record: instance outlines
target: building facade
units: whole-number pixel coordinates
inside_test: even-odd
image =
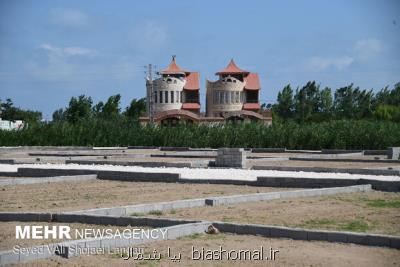
[[[148,80],[146,84],[147,90],[147,103],[148,107],[146,111],[150,111],[149,105],[153,102],[152,105],[155,115],[162,112],[173,110],[187,110],[194,113],[199,114],[200,110],[200,105],[199,92],[200,88],[199,83],[199,73],[184,70],[176,64],[175,56],[173,56],[172,60],[167,68],[159,72],[160,77],[152,81]],[[152,94],[152,99],[149,95]]]
[[[200,112],[200,92],[199,73],[185,70],[181,68],[177,65],[175,56],[173,56],[171,62],[167,68],[159,72],[159,77],[153,81],[146,81],[147,93],[147,117],[141,117],[140,122],[146,125],[153,117],[153,122],[159,124],[175,124],[183,121],[191,123],[218,124],[224,123],[228,121],[261,121],[270,125],[272,121],[270,113],[261,113],[259,98],[260,84],[258,74],[240,69],[232,59],[227,67],[215,74],[219,77],[216,81],[206,81],[206,110],[205,114]]]
[[[248,111],[247,114],[252,114],[250,112],[259,113],[260,109],[259,97],[260,85],[258,73],[253,73],[239,68],[232,59],[226,68],[217,72],[218,80],[214,81],[206,80],[206,116],[211,117],[225,117],[231,115],[243,113],[242,111]]]

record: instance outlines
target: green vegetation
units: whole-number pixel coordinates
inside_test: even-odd
[[[331,229],[343,231],[361,232],[365,232],[371,229],[371,226],[365,221],[360,218],[348,221],[337,221],[330,219],[314,219],[305,221],[305,222],[297,226],[311,229],[315,228],[316,229]]]
[[[237,125],[216,126],[212,127],[201,125],[181,125],[177,127],[158,127],[148,126],[142,127],[134,120],[124,117],[119,117],[113,120],[92,119],[75,123],[63,122],[58,122],[34,125],[19,131],[0,131],[0,146],[17,146],[21,145],[34,146],[38,145],[59,146],[173,146],[206,147],[285,147],[289,149],[317,149],[326,148],[349,149],[385,149],[390,146],[400,146],[400,123],[385,121],[368,121],[344,120],[314,123],[300,123],[292,121],[282,122],[275,122],[271,127],[256,123]]]
[[[368,206],[378,208],[400,208],[400,200],[389,200],[377,199],[375,200],[368,200]]]
[[[4,120],[14,121],[17,120],[22,120],[31,124],[34,123],[39,123],[42,118],[42,113],[37,111],[25,110],[22,109],[18,107],[15,107],[14,104],[11,99],[7,99],[4,103],[0,98],[0,117]]]
[[[137,118],[145,112],[146,99],[133,99],[128,107],[122,112],[120,106],[120,95],[110,96],[107,101],[94,104],[91,98],[86,96],[72,97],[67,107],[53,112],[53,122],[40,122],[40,112],[26,111],[13,107],[12,101],[8,100],[0,106],[5,119],[25,119],[33,122],[20,131],[0,131],[0,146],[158,146],[177,146],[200,147],[285,147],[289,149],[319,149],[323,148],[350,149],[385,149],[391,146],[400,146],[400,82],[391,91],[386,87],[375,95],[370,91],[362,90],[351,85],[337,89],[333,95],[330,88],[319,89],[319,85],[314,82],[308,82],[305,86],[293,92],[289,84],[278,94],[277,105],[263,105],[263,108],[271,108],[274,119],[272,127],[258,123],[240,124],[231,124],[215,126],[181,124],[176,127],[160,126],[140,126]]]
[[[363,90],[358,87],[354,87],[353,84],[337,89],[333,95],[331,88],[326,87],[321,90],[319,85],[314,81],[310,81],[304,86],[293,91],[290,84],[284,87],[282,91],[278,93],[277,103],[272,106],[272,110],[279,119],[286,120],[295,120],[299,122],[315,122],[347,119],[352,120],[373,119],[400,122],[400,83],[397,83],[391,91],[386,87],[382,89],[375,95],[372,90]]]
[[[159,216],[163,215],[163,212],[158,210],[153,210],[155,211],[151,211],[147,214],[152,215]]]

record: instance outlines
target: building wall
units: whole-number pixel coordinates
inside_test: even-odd
[[[186,80],[173,77],[161,77],[153,81],[153,99],[155,111],[156,113],[159,112],[176,109],[181,109],[183,100],[182,95],[183,88],[186,82]],[[150,86],[147,82],[147,89],[150,93]],[[171,99],[172,95],[173,97],[172,102]]]
[[[211,117],[216,116],[221,112],[238,111],[242,110],[243,105],[245,96],[244,91],[245,82],[243,82],[233,77],[229,76],[214,82],[208,81],[206,83],[207,92],[206,103],[206,115]]]
[[[0,130],[15,130],[22,129],[24,126],[24,122],[20,120],[13,121],[3,120],[0,117]]]

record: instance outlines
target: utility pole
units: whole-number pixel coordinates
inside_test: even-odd
[[[149,120],[150,124],[153,124],[154,120],[154,105],[153,96],[154,92],[153,85],[153,77],[152,68],[152,64],[148,64],[148,77],[149,81],[148,98],[149,116]]]

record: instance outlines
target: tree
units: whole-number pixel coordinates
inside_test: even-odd
[[[99,102],[95,105],[94,105],[92,109],[93,113],[94,116],[97,117],[99,117],[103,114],[101,114],[103,110],[104,104],[101,100],[100,102]]]
[[[332,117],[333,107],[332,91],[331,90],[329,87],[325,87],[324,89],[320,91],[320,94],[318,106],[318,110],[320,114],[321,118],[325,120]]]
[[[293,115],[293,91],[290,85],[290,83],[283,88],[282,92],[278,92],[277,103],[274,108],[274,112],[275,110],[279,116],[285,119],[291,118]]]
[[[320,95],[319,92],[319,85],[316,85],[315,81],[309,81],[306,85],[299,90],[296,90],[295,98],[295,110],[297,119],[301,121],[307,121],[311,120],[313,115],[318,112],[319,100]]]
[[[336,90],[335,95],[334,106],[335,110],[335,114],[337,118],[354,118],[355,111],[354,104],[354,97],[353,84],[348,85],[350,86],[343,87]]]
[[[55,122],[65,121],[66,119],[66,112],[61,108],[53,112],[52,116],[52,120]]]
[[[372,104],[374,95],[372,91],[373,90],[368,91],[364,90],[360,91],[361,90],[356,90],[355,93],[355,117],[358,119],[366,118],[371,117],[373,112],[372,108]]]
[[[78,98],[72,97],[69,103],[69,105],[66,109],[65,114],[67,121],[73,123],[77,122],[81,120],[90,118],[92,115],[92,101],[91,97],[87,97],[84,95],[80,95]]]
[[[28,110],[24,110],[18,107],[15,107],[14,104],[11,99],[7,98],[5,103],[0,102],[1,118],[5,120],[15,121],[16,120],[21,120],[30,123],[38,123],[41,121],[42,117],[42,113],[37,111]]]
[[[146,112],[146,98],[143,98],[139,99],[133,99],[128,107],[126,107],[126,109],[124,113],[124,115],[128,117],[137,119],[142,113]]]
[[[102,109],[101,113],[103,118],[110,118],[118,116],[120,113],[120,106],[119,108],[121,98],[120,94],[115,95],[111,96],[110,96],[107,101],[102,108]]]

